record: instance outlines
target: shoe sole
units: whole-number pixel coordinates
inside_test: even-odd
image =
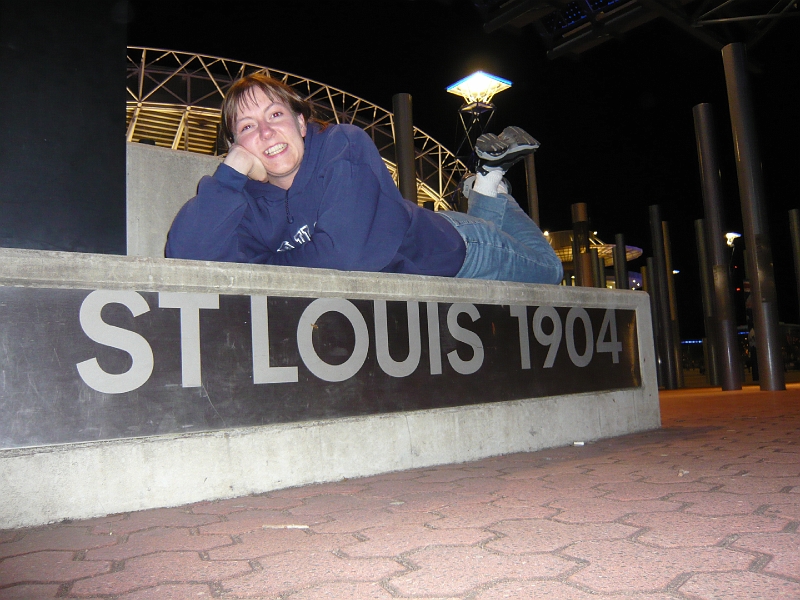
[[[509,144],[501,139],[500,137],[494,134],[483,134],[477,138],[475,147],[477,155],[481,158],[493,159],[499,156],[501,156],[509,149]]]
[[[509,126],[498,136],[499,140],[505,142],[510,148],[514,145],[531,147],[535,149],[539,147],[539,142],[524,130],[522,128],[515,126]]]
[[[499,136],[492,134],[483,134],[476,139],[475,151],[478,158],[494,163],[503,159],[507,156],[512,154],[523,155],[536,150],[539,146],[539,142],[529,134],[519,127],[509,126]]]

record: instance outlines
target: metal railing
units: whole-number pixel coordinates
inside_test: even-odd
[[[147,142],[173,149],[213,155],[225,153],[226,147],[220,136],[221,103],[226,91],[236,79],[254,72],[263,72],[287,84],[312,103],[319,117],[330,122],[355,124],[365,130],[372,138],[393,177],[397,179],[395,154],[393,113],[360,98],[319,82],[267,67],[217,57],[167,50],[128,46],[127,61],[127,129],[126,138],[128,142]],[[420,203],[432,201],[437,210],[453,208],[450,199],[467,170],[466,166],[448,150],[424,132],[414,127],[415,153],[418,199]]]

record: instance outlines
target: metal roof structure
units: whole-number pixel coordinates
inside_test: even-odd
[[[781,21],[800,15],[796,0],[472,0],[483,17],[485,31],[492,32],[501,29],[517,30],[533,25],[546,47],[549,57],[574,56],[658,18],[663,18],[716,51],[731,42],[741,42],[752,48]]]
[[[253,72],[263,72],[289,85],[312,104],[319,117],[330,122],[355,124],[365,130],[372,138],[393,177],[397,178],[395,153],[393,113],[349,93],[297,75],[258,65],[222,58],[176,51],[141,47],[127,47],[127,142],[151,142],[158,146],[210,155],[224,154],[226,146],[220,135],[221,105],[226,91],[235,80]],[[427,134],[414,127],[415,157],[418,203],[433,201],[436,210],[453,208],[450,199],[467,170],[466,166],[448,150]]]

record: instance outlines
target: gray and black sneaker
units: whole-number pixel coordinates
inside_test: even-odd
[[[540,145],[538,141],[522,129],[515,126],[509,126],[500,135],[484,134],[478,137],[475,147],[475,151],[478,158],[478,172],[485,174],[490,170],[499,169],[506,171],[514,164],[520,160],[526,155],[534,152]]]

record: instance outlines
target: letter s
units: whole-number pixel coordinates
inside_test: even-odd
[[[84,382],[90,387],[102,393],[113,394],[125,393],[136,389],[146,383],[153,371],[154,361],[152,350],[147,341],[137,333],[110,325],[102,321],[101,312],[104,306],[111,303],[117,303],[126,306],[135,317],[149,311],[149,305],[141,295],[133,291],[120,291],[98,290],[90,293],[82,303],[79,317],[81,326],[85,334],[92,340],[103,345],[122,350],[130,354],[132,361],[131,367],[127,372],[119,374],[109,374],[101,369],[95,357],[77,364],[77,369]]]
[[[484,358],[484,348],[480,338],[475,332],[462,328],[457,321],[459,313],[466,313],[473,322],[480,318],[480,313],[473,304],[465,303],[453,303],[448,311],[447,322],[450,333],[454,339],[472,347],[473,357],[469,360],[464,360],[459,357],[457,350],[453,350],[447,354],[448,361],[456,372],[463,375],[473,374],[482,366]]]

